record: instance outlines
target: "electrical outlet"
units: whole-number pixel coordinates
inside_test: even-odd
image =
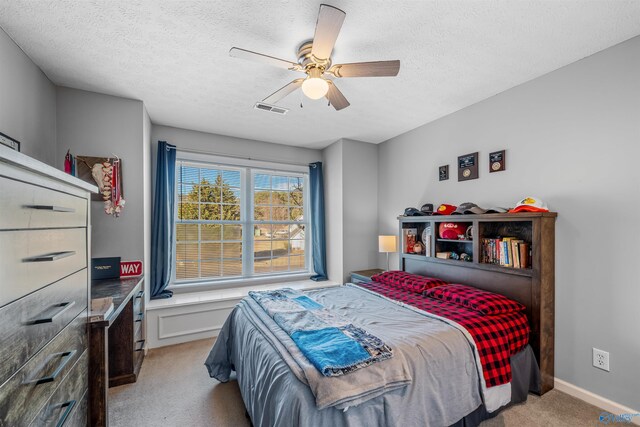
[[[597,349],[598,348],[593,348],[593,366],[608,372],[610,371],[609,362],[609,353],[605,351]]]

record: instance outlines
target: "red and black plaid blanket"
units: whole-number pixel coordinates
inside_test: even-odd
[[[496,315],[485,315],[458,305],[447,302],[426,297],[420,294],[378,283],[359,283],[358,286],[368,289],[393,300],[401,302],[427,312],[452,320],[466,329],[473,338],[477,347],[483,369],[483,373],[487,388],[511,382],[511,374],[510,357],[523,349],[528,342],[529,332],[529,326],[526,315],[522,312],[515,312]]]

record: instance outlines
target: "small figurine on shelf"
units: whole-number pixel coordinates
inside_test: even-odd
[[[413,253],[418,254],[422,254],[423,252],[424,246],[422,242],[418,241],[413,245]]]

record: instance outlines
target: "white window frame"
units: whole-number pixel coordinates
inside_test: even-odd
[[[189,288],[210,287],[214,288],[247,285],[258,282],[265,283],[305,278],[313,274],[313,267],[311,249],[312,236],[310,223],[309,188],[309,178],[308,169],[302,166],[273,164],[268,162],[231,158],[209,155],[182,152],[178,151],[177,164],[183,163],[190,164],[196,167],[209,167],[240,171],[241,186],[240,215],[240,223],[242,227],[242,276],[233,276],[180,280],[176,279],[176,259],[174,255],[170,289],[176,290]],[[254,249],[253,228],[255,224],[266,223],[279,223],[288,224],[292,221],[257,221],[253,220],[254,204],[254,178],[257,173],[278,174],[303,177],[303,215],[305,227],[305,270],[253,274],[253,257]],[[178,180],[176,180],[176,194],[173,248],[173,253],[176,254],[176,224],[178,224]],[[235,221],[221,221],[217,223],[239,224]]]

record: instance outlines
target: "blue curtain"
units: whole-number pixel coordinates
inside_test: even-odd
[[[326,257],[325,220],[323,175],[322,168],[322,162],[317,162],[309,164],[310,185],[310,200],[311,218],[312,242],[312,255],[315,274],[311,279],[317,281],[322,281],[327,280]]]
[[[170,298],[174,293],[165,289],[170,282],[173,263],[172,259],[175,203],[175,183],[176,153],[175,146],[168,144],[164,141],[159,141],[158,146],[155,193],[152,222],[150,281],[151,299]]]

